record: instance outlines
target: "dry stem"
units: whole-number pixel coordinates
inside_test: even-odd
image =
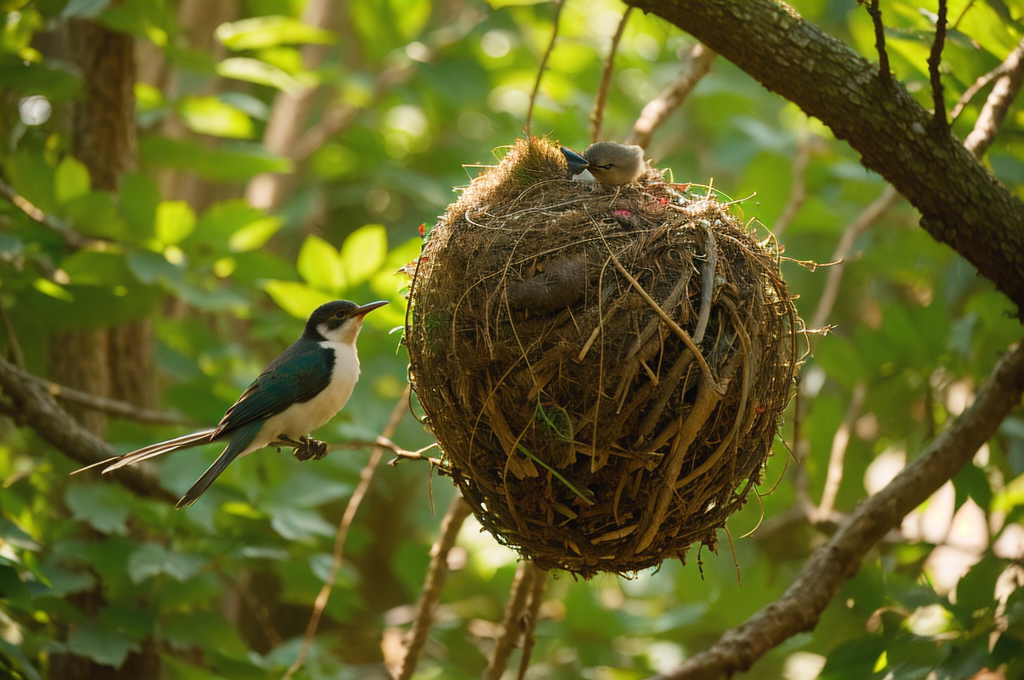
[[[342,563],[346,538],[356,513],[369,488],[386,447],[378,444],[374,447],[366,464],[360,474],[360,480],[349,500],[338,528],[334,544],[332,566],[327,580],[317,596],[312,614],[305,633],[302,645],[295,660],[282,677],[282,680],[289,680],[302,666],[317,630],[320,619],[329,599]],[[396,402],[381,435],[388,440],[393,435],[406,412],[407,403],[410,395],[411,387],[407,385],[403,393]]]

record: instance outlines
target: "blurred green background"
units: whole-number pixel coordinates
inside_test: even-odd
[[[551,3],[457,0],[0,0],[0,180],[60,224],[96,241],[77,248],[6,199],[0,201],[0,303],[9,322],[0,342],[10,360],[15,336],[29,372],[72,383],[77,352],[111,327],[124,328],[145,357],[129,365],[108,351],[109,386],[77,385],[210,426],[272,357],[298,336],[305,316],[322,301],[389,299],[393,304],[369,316],[359,344],[364,374],[344,412],[318,434],[332,443],[373,440],[404,389],[407,357],[400,343],[406,281],[394,272],[419,253],[420,236],[468,182],[521,134],[538,65],[551,35],[555,8]],[[279,678],[296,657],[317,594],[329,573],[335,530],[367,458],[367,450],[338,451],[313,464],[265,449],[230,467],[197,505],[183,512],[96,474],[68,477],[79,465],[6,416],[0,424],[0,677],[105,678],[146,671],[166,679]],[[1010,304],[966,262],[917,227],[915,210],[899,201],[855,240],[834,305],[820,321],[835,330],[818,338],[804,368],[797,442],[792,405],[783,434],[801,463],[779,441],[759,497],[728,523],[743,584],[727,549],[624,579],[608,576],[585,582],[555,574],[543,604],[528,678],[628,680],[667,670],[780,595],[825,535],[801,508],[820,499],[837,430],[850,434],[834,510],[845,513],[915,456],[964,404],[1020,330]],[[873,552],[811,631],[775,649],[748,674],[758,678],[972,678],[985,667],[1011,678],[1024,673],[1024,569],[1024,419],[1018,409],[966,470],[904,523],[902,534]],[[887,186],[824,128],[720,58],[681,107],[656,132],[646,154],[678,182],[709,183],[737,200],[736,213],[778,229],[785,252],[784,272],[804,319],[814,320],[830,270],[803,264],[830,262],[847,225]],[[395,661],[394,640],[409,625],[441,518],[431,513],[427,465],[381,467],[347,537],[344,563],[300,678],[380,678]],[[460,532],[439,614],[415,678],[479,678],[493,645],[517,559],[469,520]],[[116,187],[99,184],[82,156],[71,109],[88,94],[68,43],[87,24],[132,37],[137,146]],[[588,119],[609,45],[626,6],[611,0],[568,0],[534,111],[533,130],[581,150],[589,142]],[[658,19],[633,12],[619,45],[603,129],[604,138],[625,139],[643,107],[684,72],[693,39]],[[951,28],[942,63],[949,109],[978,77],[996,67],[1024,36],[1023,7],[1010,1],[950,1]],[[893,72],[927,109],[931,104],[927,67],[936,2],[883,2]],[[876,58],[870,18],[854,0],[798,0],[797,11],[871,60]],[[1024,192],[1024,108],[1017,106],[987,156],[992,171],[1019,198]],[[186,430],[91,414],[87,423],[122,453]],[[158,461],[161,485],[180,496],[219,453],[212,446]],[[429,434],[409,415],[392,438],[407,450],[430,444]],[[981,90],[953,126],[961,138],[970,131],[988,89]],[[443,514],[454,488],[443,477],[433,481],[434,506]],[[118,392],[122,372],[143,386]],[[17,412],[0,392],[0,411]],[[791,201],[802,182],[807,200]]]

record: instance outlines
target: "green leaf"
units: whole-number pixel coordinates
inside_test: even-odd
[[[995,594],[995,588],[997,579],[1009,563],[992,555],[988,555],[972,567],[968,573],[961,578],[956,587],[957,604],[951,609],[966,630],[971,630],[975,622],[975,616],[985,610],[992,610],[996,607]]]
[[[58,299],[67,302],[74,302],[74,296],[63,287],[46,279],[38,278],[33,281],[33,287],[39,292],[52,298]]]
[[[133,237],[139,243],[154,235],[156,213],[161,200],[161,195],[156,183],[150,176],[143,173],[127,173],[121,177],[121,189],[118,199],[118,209],[125,219]]]
[[[366,281],[379,271],[387,256],[388,241],[385,226],[378,224],[368,224],[358,229],[346,238],[341,249],[341,258],[345,277],[348,287],[354,287]]]
[[[235,253],[252,251],[261,248],[275,234],[279,231],[284,222],[283,218],[279,216],[267,216],[253,221],[235,231],[228,240],[228,246],[230,251]]]
[[[68,634],[68,645],[71,651],[78,655],[87,657],[99,664],[121,668],[129,652],[138,652],[142,650],[139,643],[129,638],[108,624],[91,624],[77,627]]]
[[[13,604],[23,608],[28,608],[31,604],[31,596],[17,569],[13,566],[0,562],[0,601],[5,600]]]
[[[876,636],[864,635],[842,643],[828,654],[827,660],[817,680],[862,680],[873,677],[875,667],[880,657],[885,651],[885,640]]]
[[[333,536],[337,528],[326,522],[320,514],[310,509],[302,509],[286,505],[269,505],[265,507],[271,516],[271,527],[284,538],[291,541],[308,541],[317,536]]]
[[[0,638],[0,663],[4,661],[4,657],[15,664],[12,680],[41,680],[43,679],[20,647]],[[6,670],[6,666],[0,665],[0,670]]]
[[[185,125],[194,132],[228,138],[249,139],[253,137],[254,129],[251,119],[241,110],[213,96],[187,96],[178,103],[177,110]]]
[[[155,219],[155,236],[163,243],[167,245],[179,243],[192,233],[196,224],[196,216],[191,207],[186,201],[162,201],[157,207]]]
[[[331,44],[335,42],[334,34],[328,31],[310,26],[295,18],[284,16],[261,16],[222,24],[216,28],[215,37],[227,47],[234,50],[260,49],[285,44]]]
[[[76,520],[86,522],[100,533],[125,535],[127,531],[126,522],[130,514],[128,492],[111,484],[71,485],[65,493],[65,502]]]
[[[216,148],[209,148],[192,141],[171,139],[154,135],[144,137],[140,143],[140,156],[145,164],[161,167],[194,171],[203,178],[213,181],[245,181],[261,173],[292,173],[294,163],[289,159],[271,154],[265,147],[258,143],[236,142],[230,145],[224,144]]]
[[[232,57],[219,62],[216,66],[216,73],[222,77],[234,79],[272,87],[294,96],[300,95],[305,88],[301,82],[284,71],[265,62],[256,59],[240,57]]]
[[[117,209],[116,196],[109,192],[94,191],[74,197],[65,204],[65,214],[70,225],[77,231],[83,235],[114,240],[122,240],[127,236],[128,232],[125,220]]]
[[[337,250],[322,238],[311,234],[306,239],[300,251],[297,262],[297,268],[299,273],[308,284],[317,290],[337,294],[345,287],[345,279],[342,269],[342,259]]]
[[[66,203],[71,200],[89,193],[91,188],[90,174],[85,165],[68,154],[57,166],[54,179],[55,185],[54,189],[56,198],[60,203]]]
[[[110,4],[110,0],[70,0],[62,11],[61,16],[67,18],[79,17],[88,18],[92,18],[98,15]]]
[[[203,556],[171,551],[158,544],[146,544],[133,553],[128,563],[128,573],[133,583],[140,583],[147,579],[164,573],[179,582],[188,580],[197,575],[205,565],[207,561]]]
[[[306,319],[312,311],[321,305],[334,299],[331,295],[316,290],[303,283],[288,281],[270,280],[263,283],[263,288],[279,307],[295,318]]]

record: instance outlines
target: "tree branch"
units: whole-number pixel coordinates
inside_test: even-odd
[[[623,14],[613,37],[592,111],[590,116],[591,128],[591,142],[600,142],[600,135],[603,122],[606,102],[614,69],[614,63],[620,41],[632,10],[630,6]]]
[[[891,75],[887,53],[885,47],[884,25],[882,19],[882,13],[878,6],[880,0],[869,0],[867,7],[868,13],[872,20],[876,40],[875,47],[878,53],[879,59],[879,71],[878,75],[879,81],[883,86],[888,86],[891,81]]]
[[[315,601],[312,614],[306,629],[302,645],[295,660],[282,677],[282,680],[289,680],[302,667],[319,625],[319,621],[328,602],[344,557],[344,548],[348,533],[357,511],[370,486],[386,447],[378,442],[374,447],[366,464],[360,474],[360,479],[347,504],[338,528],[333,549],[332,567],[328,579],[322,587]],[[411,386],[407,386],[397,401],[381,434],[382,439],[390,440],[406,412]]]
[[[635,123],[625,143],[638,145],[646,149],[649,145],[654,132],[685,100],[700,80],[708,73],[717,54],[698,42],[690,51],[690,60],[676,81],[646,105]]]
[[[522,631],[521,624],[527,605],[528,596],[532,591],[534,578],[546,576],[527,559],[518,563],[503,617],[499,636],[483,676],[484,680],[500,680],[507,666],[513,651],[517,645]]]
[[[938,0],[938,11],[936,23],[935,35],[928,61],[929,72],[931,84],[934,110],[933,115],[933,128],[936,133],[942,133],[947,131],[949,126],[946,114],[944,94],[940,71],[941,59],[945,41],[947,18],[947,0]]]
[[[16,419],[32,428],[46,441],[75,461],[87,465],[118,455],[113,448],[81,425],[57,403],[47,389],[43,381],[0,358],[0,387],[11,402]],[[117,481],[141,496],[172,502],[177,498],[161,487],[156,476],[144,468],[128,468],[116,477]]]
[[[873,65],[836,39],[807,22],[786,5],[770,0],[665,0],[630,0],[626,3],[656,14],[687,31],[769,88],[821,120],[862,155],[862,165],[881,174],[922,213],[921,224],[935,240],[950,244],[1024,311],[1024,207],[950,133],[928,134],[931,117],[896,80],[885,86],[875,75]]]
[[[1024,38],[999,67],[1002,71],[983,107],[972,131],[964,141],[964,146],[977,157],[983,156],[1004,121],[1010,106],[1024,83]]]
[[[447,558],[461,527],[471,512],[471,507],[460,495],[456,495],[453,500],[441,523],[441,535],[431,549],[431,560],[418,603],[416,616],[406,644],[406,652],[395,680],[409,680],[415,671],[438,605],[440,601],[447,574]]]
[[[658,680],[710,680],[748,669],[770,650],[797,633],[813,629],[824,611],[844,582],[856,574],[867,552],[891,530],[899,526],[904,516],[922,503],[966,464],[991,436],[1010,410],[1019,404],[1024,390],[1024,340],[1001,358],[989,379],[977,394],[975,402],[929,445],[923,453],[906,467],[879,493],[860,503],[832,538],[813,553],[794,582],[777,601],[764,607],[741,625],[726,632],[714,646],[692,657],[668,674],[656,676]]]

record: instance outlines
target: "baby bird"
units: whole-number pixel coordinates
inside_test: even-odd
[[[626,145],[613,142],[597,142],[587,147],[582,156],[565,147],[560,149],[568,162],[568,174],[569,178],[587,169],[598,182],[606,186],[620,186],[636,180],[642,175],[646,168],[644,161],[643,149],[635,145]]]

